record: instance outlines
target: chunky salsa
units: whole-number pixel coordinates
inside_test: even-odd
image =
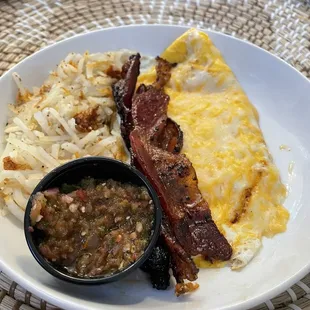
[[[33,199],[31,213],[32,225],[42,232],[43,237],[38,246],[41,254],[49,261],[65,269],[72,275],[83,277],[107,276],[121,271],[136,261],[143,253],[150,240],[154,218],[154,205],[146,188],[126,183],[122,183],[112,180],[100,181],[90,178],[86,178],[77,186],[64,184],[61,188],[54,188],[36,194]]]

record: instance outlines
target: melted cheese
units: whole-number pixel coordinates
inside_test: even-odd
[[[250,102],[230,69],[219,52],[206,34],[195,29],[191,29],[176,40],[160,56],[169,61],[178,63],[177,67],[173,69],[169,84],[165,87],[165,91],[170,97],[168,115],[180,125],[184,135],[184,145],[182,151],[191,161],[196,171],[198,177],[200,190],[210,206],[213,218],[221,231],[233,247],[233,255],[230,266],[235,269],[241,268],[251,260],[261,247],[261,240],[263,236],[270,237],[285,230],[289,215],[288,211],[282,206],[286,195],[286,190],[280,179],[279,172],[273,162],[269,153],[259,126],[259,117],[255,108]],[[155,72],[154,67],[140,76],[139,83],[151,84],[155,78]],[[211,267],[210,263],[205,261],[200,257],[195,257],[195,263],[201,267]],[[222,264],[213,264],[213,266],[222,266]]]

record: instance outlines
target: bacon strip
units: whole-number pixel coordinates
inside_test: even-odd
[[[164,93],[162,88],[168,81],[171,75],[170,71],[173,66],[164,60],[157,57],[157,79],[154,85],[146,86],[141,84],[133,98],[128,95],[131,83],[137,80],[138,69],[132,70],[135,59],[141,55],[132,56],[124,67],[122,74],[124,78],[113,87],[113,92],[122,120],[122,124],[126,129],[123,134],[131,151],[132,163],[147,176],[159,196],[164,213],[164,217],[162,225],[162,238],[170,251],[173,273],[178,283],[182,284],[185,280],[194,281],[197,277],[198,270],[190,256],[201,254],[211,259],[229,260],[233,251],[227,241],[217,228],[213,220],[207,203],[203,198],[198,188],[198,183],[195,171],[190,162],[185,155],[179,154],[183,144],[183,134],[178,125],[167,117],[167,109],[170,97]],[[192,288],[184,286],[178,286],[177,294],[192,290]]]
[[[189,255],[195,255],[201,254],[214,259],[228,260],[231,256],[232,250],[229,244],[222,234],[220,233],[212,219],[210,210],[207,203],[203,198],[198,188],[198,183],[195,171],[191,163],[185,155],[175,154],[157,146],[167,123],[167,110],[169,101],[169,97],[163,91],[152,86],[147,87],[143,86],[143,91],[139,90],[133,99],[132,108],[132,114],[134,129],[130,135],[130,143],[135,160],[155,187],[160,197],[162,206],[171,223],[173,232],[179,242]]]
[[[142,266],[141,269],[149,274],[153,287],[159,290],[166,290],[170,283],[170,276],[169,271],[171,266],[170,265],[170,250],[167,246],[162,233],[150,256]]]
[[[117,108],[119,114],[121,118],[121,133],[127,147],[130,148],[129,135],[133,128],[133,123],[131,114],[132,100],[135,90],[137,79],[140,73],[140,53],[130,56],[129,60],[123,66],[121,76],[123,78],[113,85],[112,88],[114,98]]]
[[[171,74],[171,69],[177,65],[176,63],[173,64],[159,57],[156,57],[157,64],[156,67],[156,71],[157,77],[155,82],[153,85],[154,87],[158,89],[162,89],[168,82],[170,80]]]
[[[171,265],[173,272],[175,278],[177,283],[183,283],[185,280],[194,281],[197,279],[198,269],[191,258],[177,241],[172,232],[167,218],[164,215],[162,223],[162,235],[170,252],[171,256]]]
[[[153,147],[142,138],[137,126],[130,135],[130,140],[133,153],[135,157],[135,162],[139,163],[143,173],[147,176],[159,195],[162,207],[170,221],[172,230],[178,241],[189,255],[196,255],[201,254],[212,259],[229,260],[232,253],[232,249],[224,236],[220,233],[212,219],[210,210],[207,203],[203,198],[198,188],[197,178],[194,170],[188,159],[183,155],[170,153],[159,148]]]
[[[165,225],[167,228],[163,228],[164,222],[163,220],[161,236],[150,257],[142,267],[142,269],[150,274],[151,279],[153,286],[158,289],[166,289],[169,285],[170,254],[173,254],[173,271],[178,282],[181,283],[185,279],[196,279],[198,270],[190,257],[177,242],[171,232],[167,221]],[[139,71],[136,67],[140,65],[138,61],[140,55],[138,54],[130,57],[129,61],[122,67],[122,76],[123,80],[118,81],[112,88],[114,97],[121,119],[122,135],[126,142],[127,147],[131,150],[129,138],[129,134],[133,129],[133,121],[131,112],[132,102],[132,81],[136,81]],[[179,153],[183,144],[183,134],[180,128],[175,122],[168,118],[164,117],[163,121],[167,126],[162,126],[153,143],[160,148],[165,149],[170,152]],[[156,69],[158,76],[156,83],[158,90],[170,79],[170,72],[172,65],[163,59],[157,58],[158,63]],[[147,88],[144,84],[137,89],[137,94],[145,92]],[[131,151],[132,163],[141,171],[143,170],[135,160]],[[130,96],[126,96],[129,92]],[[187,270],[185,273],[183,270]]]

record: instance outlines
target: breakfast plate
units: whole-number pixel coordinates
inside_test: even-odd
[[[139,308],[155,309],[161,306],[171,309],[247,309],[265,301],[280,293],[300,279],[310,271],[310,233],[308,205],[309,195],[308,191],[310,170],[309,156],[310,144],[308,137],[309,125],[308,121],[309,117],[308,99],[310,91],[310,82],[286,63],[267,52],[253,45],[223,34],[208,32],[212,41],[221,52],[225,60],[234,73],[250,100],[258,111],[261,127],[265,140],[287,190],[287,197],[284,204],[290,215],[286,231],[271,238],[264,238],[262,248],[252,261],[243,269],[236,271],[226,268],[200,269],[198,281],[201,288],[188,296],[175,297],[172,287],[166,291],[157,291],[152,288],[142,271],[137,271],[121,281],[104,285],[91,287],[63,282],[54,278],[40,267],[31,255],[25,241],[23,227],[21,223],[11,215],[0,218],[0,268],[25,288],[57,306],[67,309],[116,309],[121,306],[128,309]],[[157,56],[178,37],[186,31],[187,27],[156,25],[151,26],[134,26],[106,29],[74,37],[45,48],[26,59],[9,71],[0,79],[1,107],[0,125],[2,133],[8,119],[7,104],[15,101],[18,90],[11,77],[14,72],[18,73],[26,87],[40,86],[54,67],[70,53],[83,53],[87,50],[91,53],[113,51],[126,48],[134,51],[138,51],[143,55]]]

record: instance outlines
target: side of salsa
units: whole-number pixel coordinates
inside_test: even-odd
[[[38,248],[43,257],[56,265],[66,269],[69,274],[86,278],[111,275],[125,269],[141,257],[151,238],[154,219],[154,204],[146,188],[126,183],[117,182],[111,179],[101,181],[90,178],[85,178],[77,185],[69,185],[65,184],[60,188],[53,188],[36,194],[33,199],[31,214],[32,226],[41,231],[43,236]]]

